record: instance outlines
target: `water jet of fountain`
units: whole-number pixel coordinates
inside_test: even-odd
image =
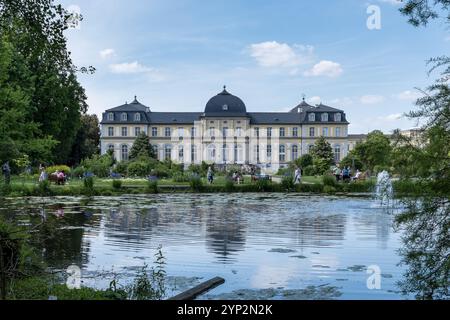
[[[388,172],[387,171],[383,171],[378,174],[377,178],[377,182],[375,191],[375,195],[376,199],[380,200],[382,206],[386,206],[389,207],[390,203],[393,198],[393,190],[392,181]]]

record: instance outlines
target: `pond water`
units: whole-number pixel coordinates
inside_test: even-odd
[[[159,195],[135,195],[115,197],[97,197],[89,199],[73,197],[5,199],[0,202],[0,214],[11,216],[20,224],[37,224],[44,213],[48,222],[56,226],[56,236],[43,242],[42,254],[50,267],[63,270],[73,264],[81,266],[84,285],[106,288],[111,280],[111,272],[118,274],[119,283],[128,284],[145,262],[151,266],[158,246],[162,244],[171,295],[219,275],[227,281],[198,299],[404,299],[395,283],[401,279],[403,271],[397,251],[401,246],[400,234],[392,229],[393,215],[381,208],[374,199],[290,194],[164,194]],[[381,271],[381,288],[370,290],[367,286],[367,267],[377,265]]]

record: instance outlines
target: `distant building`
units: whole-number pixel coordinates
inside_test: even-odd
[[[224,86],[223,91],[209,100],[203,112],[152,112],[150,108],[140,103],[137,98],[131,103],[107,110],[103,114],[101,124],[101,151],[103,155],[111,148],[118,160],[127,160],[135,138],[141,132],[145,132],[149,137],[159,160],[169,160],[187,165],[192,163],[197,164],[203,161],[219,165],[238,164],[248,164],[257,165],[270,171],[275,171],[305,154],[309,153],[311,148],[319,137],[324,136],[331,145],[337,162],[347,155],[357,141],[348,135],[348,122],[344,111],[321,104],[313,106],[303,101],[289,112],[248,112],[245,104],[241,99],[229,93]]]

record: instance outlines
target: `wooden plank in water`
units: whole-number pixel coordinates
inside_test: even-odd
[[[202,283],[195,287],[177,295],[167,300],[192,300],[196,298],[198,296],[224,283],[225,281],[226,280],[220,277],[216,277],[214,278]]]

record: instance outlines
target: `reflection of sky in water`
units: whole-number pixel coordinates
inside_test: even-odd
[[[86,275],[101,270],[120,272],[124,282],[144,262],[151,264],[157,247],[161,243],[167,262],[168,275],[209,278],[219,276],[226,278],[226,283],[210,292],[214,295],[240,289],[261,289],[272,288],[299,289],[312,285],[336,285],[343,294],[341,298],[373,298],[392,299],[401,298],[396,292],[395,282],[401,279],[401,270],[397,265],[400,260],[395,251],[400,245],[399,235],[392,231],[392,216],[376,206],[372,199],[326,197],[274,194],[266,195],[256,194],[208,195],[178,194],[174,195],[128,196],[107,198],[99,197],[89,202],[78,198],[65,197],[46,200],[45,210],[61,229],[56,238],[46,244],[44,255],[51,266],[64,268],[72,263],[81,264]],[[0,212],[17,211],[18,217],[26,222],[29,216],[22,213],[38,213],[40,204],[37,199],[25,200],[12,200],[8,203],[3,203]],[[369,266],[373,264],[379,265],[383,273],[382,290],[368,290],[366,286],[367,275],[365,271],[351,271],[346,268],[357,265]],[[106,284],[99,280],[86,279],[85,283],[102,286]],[[53,217],[52,213],[64,210],[64,218]]]

